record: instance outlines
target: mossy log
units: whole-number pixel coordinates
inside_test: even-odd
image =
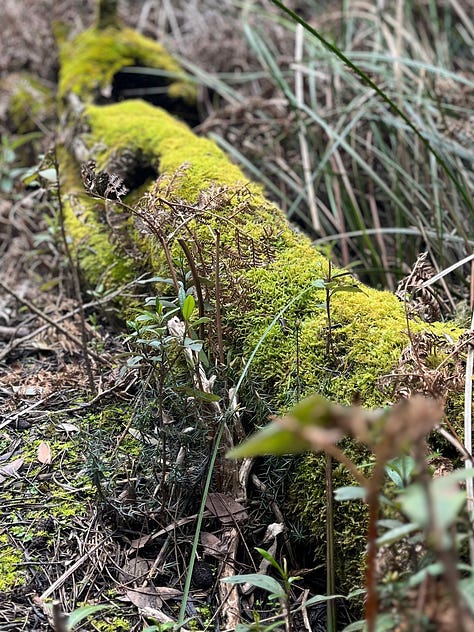
[[[327,257],[312,246],[309,239],[292,229],[279,209],[265,197],[261,186],[251,182],[210,139],[196,137],[185,123],[163,109],[140,100],[109,101],[117,73],[127,66],[145,66],[168,71],[164,93],[168,110],[176,103],[192,103],[194,88],[180,73],[179,67],[161,46],[127,29],[109,27],[102,31],[94,28],[61,46],[59,94],[66,133],[60,164],[66,228],[86,282],[116,288],[147,270],[154,276],[171,277],[170,262],[191,261],[200,279],[207,279],[200,298],[211,321],[206,336],[210,354],[218,364],[229,355],[247,360],[276,315],[286,307],[283,320],[272,326],[254,359],[248,376],[254,386],[241,404],[257,424],[267,421],[258,416],[254,395],[257,390],[271,411],[283,411],[303,395],[317,392],[338,403],[350,403],[355,396],[367,407],[386,405],[387,397],[378,386],[380,378],[392,372],[409,341],[404,304],[391,293],[366,287],[330,266]],[[301,466],[296,478],[302,489],[293,486],[293,507],[312,524],[314,533],[324,542],[324,480],[315,480],[313,458]],[[135,211],[130,212],[122,205],[87,196],[81,181],[81,165],[93,159],[98,171],[121,177],[130,191],[124,201]],[[359,510],[344,507],[339,524],[341,540],[349,547],[361,536]],[[461,332],[446,324],[411,322],[411,335],[427,330],[457,338]],[[313,282],[329,279],[347,289],[331,294],[329,324],[325,288]],[[335,485],[349,482],[341,468],[337,468]],[[122,300],[122,314],[129,317],[133,306]]]

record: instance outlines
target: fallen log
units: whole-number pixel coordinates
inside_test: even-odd
[[[270,412],[282,411],[304,395],[316,392],[340,404],[357,400],[369,407],[383,406],[397,398],[402,388],[398,383],[390,393],[379,388],[382,378],[397,373],[403,349],[411,348],[418,366],[416,379],[401,380],[403,388],[427,392],[428,366],[416,351],[416,341],[457,339],[461,332],[449,325],[408,319],[405,305],[393,294],[367,287],[337,268],[302,235],[291,228],[281,211],[263,194],[262,187],[250,181],[211,140],[194,135],[187,125],[162,107],[139,100],[124,99],[126,84],[124,69],[133,65],[167,71],[168,77],[159,79],[165,95],[162,105],[169,110],[183,112],[183,104],[192,107],[193,89],[170,56],[158,45],[129,30],[111,26],[102,30],[94,28],[61,46],[60,95],[65,133],[60,151],[60,174],[67,232],[86,283],[114,289],[147,270],[152,277],[170,278],[175,296],[186,281],[181,272],[184,265],[201,315],[210,319],[203,334],[209,364],[207,379],[224,370],[228,357],[240,371],[246,360],[252,359],[241,401],[247,424],[264,424]],[[325,539],[324,513],[325,507],[324,466],[312,457],[299,466],[291,492],[293,513],[309,523],[318,547]],[[343,589],[350,589],[360,568],[364,537],[364,520],[357,505],[336,512],[336,529],[339,539],[338,577]],[[125,298],[119,301],[123,319],[132,316],[138,305]],[[334,486],[345,485],[350,480],[341,468],[336,468]],[[436,396],[447,396],[448,386],[438,382]]]

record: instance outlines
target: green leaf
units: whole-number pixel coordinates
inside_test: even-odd
[[[377,545],[391,544],[397,541],[415,531],[419,529],[418,525],[411,523],[401,525],[389,530],[377,539]]]
[[[391,460],[386,464],[385,469],[386,472],[389,477],[399,489],[403,489],[410,482],[416,467],[416,462],[411,456],[403,456]]]
[[[336,501],[346,501],[358,499],[366,499],[366,491],[363,487],[357,486],[348,486],[336,489],[334,493],[334,497]]]
[[[217,402],[221,400],[220,396],[213,393],[208,393],[192,387],[177,387],[175,391],[182,392],[187,395],[203,401],[212,402]]]
[[[444,570],[444,566],[440,561],[435,563],[431,564],[414,574],[409,578],[408,583],[408,587],[414,587],[425,581],[427,575],[434,577],[442,574]]]
[[[388,614],[382,614],[377,617],[376,621],[375,632],[387,632],[392,631],[395,627],[397,623],[396,619],[392,615]],[[361,620],[351,624],[343,629],[343,632],[355,632],[361,630],[365,631],[367,628],[366,622]]]
[[[428,485],[430,499],[427,498],[426,489],[419,483],[411,484],[399,497],[402,510],[412,521],[424,529],[431,528],[431,514],[433,514],[437,528],[445,531],[449,528],[456,518],[465,501],[466,494],[458,488],[455,477],[449,475],[432,481]]]
[[[189,321],[194,311],[195,307],[195,301],[194,296],[190,293],[185,299],[181,308],[183,317],[185,321]]]
[[[335,287],[331,290],[331,295],[342,292],[355,293],[364,293],[362,289],[356,285],[339,285]]]
[[[222,582],[232,584],[241,584],[248,583],[256,587],[264,590],[281,599],[285,597],[285,593],[283,587],[273,578],[266,575],[259,574],[248,574],[229,577],[221,580]]]
[[[312,605],[314,605],[318,603],[325,602],[336,599],[346,599],[346,597],[342,595],[328,595],[330,596],[322,595],[318,595],[313,597],[304,602],[304,607],[308,607]]]
[[[310,450],[311,446],[309,442],[277,423],[272,423],[229,452],[226,458],[238,458],[262,455],[274,455],[279,456],[287,454],[298,454]],[[292,408],[290,413],[292,418],[299,422],[302,426],[313,425],[323,428],[335,428],[341,414],[348,414],[349,409],[332,404],[319,395],[316,395],[305,399]]]
[[[349,600],[350,599],[352,599],[356,597],[359,597],[366,594],[366,589],[355,589],[349,593],[346,598]]]
[[[198,353],[202,350],[203,346],[203,342],[200,340],[194,340],[188,337],[186,337],[183,344],[184,348]]]
[[[85,606],[77,609],[70,613],[68,619],[68,625],[67,623],[68,630],[72,630],[76,626],[83,620],[88,617],[100,611],[106,610],[110,610],[112,606],[103,604],[105,605],[95,605]]]
[[[178,300],[180,308],[183,309],[184,304],[186,297],[186,293],[182,285],[181,283],[178,292]]]
[[[226,458],[236,459],[245,457],[249,457],[265,455],[273,455],[280,456],[288,454],[298,454],[310,450],[310,446],[308,442],[296,437],[293,433],[273,423],[251,437],[240,445],[234,448],[227,453]]]
[[[255,547],[256,551],[274,567],[278,572],[282,578],[285,578],[285,573],[283,569],[280,565],[270,553],[265,550],[258,547]]]
[[[51,183],[56,183],[57,181],[57,172],[55,168],[46,168],[48,169],[43,169],[39,171],[38,170],[38,175],[45,180]]]

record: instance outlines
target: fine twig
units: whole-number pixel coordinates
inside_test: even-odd
[[[217,230],[215,234],[215,246],[216,250],[215,255],[215,321],[216,329],[219,361],[223,367],[225,363],[221,315],[221,304],[220,281],[220,231]]]
[[[39,335],[52,326],[56,329],[56,325],[64,321],[74,317],[78,313],[80,308],[76,306],[76,308],[61,316],[56,320],[54,320],[52,325],[48,321],[48,324],[40,326],[33,331],[19,338],[16,338],[8,343],[8,344],[0,353],[0,362],[6,357],[16,348]],[[122,286],[116,290],[107,294],[103,298],[88,302],[83,305],[84,310],[101,306],[111,301],[119,295],[123,295],[125,291],[142,281],[144,275]]]
[[[55,147],[52,154],[53,165],[56,171],[57,185],[57,196],[59,212],[59,220],[60,232],[63,244],[64,251],[68,262],[72,278],[74,291],[79,309],[79,315],[80,331],[81,335],[80,344],[83,354],[86,372],[88,378],[89,388],[92,394],[96,394],[96,388],[87,341],[85,314],[83,304],[81,288],[77,264],[74,260],[69,246],[65,228],[64,206],[62,198],[59,164]]]
[[[32,312],[45,321],[51,326],[62,334],[81,349],[82,345],[82,341],[78,338],[69,332],[56,321],[50,318],[30,301],[20,296],[11,288],[7,284],[0,280],[0,288],[24,305]],[[96,361],[109,366],[111,364],[107,359],[91,350],[89,350],[89,355]]]

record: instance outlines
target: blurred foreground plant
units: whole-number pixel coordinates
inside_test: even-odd
[[[403,514],[411,520],[411,525],[401,525],[410,531],[419,530],[423,532],[425,545],[435,553],[441,570],[447,582],[455,611],[459,613],[459,630],[465,630],[462,613],[465,604],[474,612],[474,601],[470,593],[474,581],[471,569],[469,578],[460,581],[456,559],[456,542],[452,527],[465,501],[465,493],[459,489],[457,482],[474,475],[474,470],[459,470],[439,479],[431,480],[425,464],[425,436],[441,422],[444,412],[442,401],[416,396],[393,407],[371,411],[357,406],[345,407],[333,404],[318,395],[301,401],[287,415],[277,420],[228,453],[229,459],[265,455],[297,454],[307,451],[324,452],[346,466],[361,487],[336,491],[336,500],[365,497],[369,510],[366,561],[366,580],[365,623],[369,632],[381,629],[393,629],[387,617],[377,617],[379,606],[376,569],[377,555],[377,529],[381,495],[386,473],[394,480],[396,467],[389,464],[396,463],[398,458],[410,451],[419,470],[418,479],[406,488],[400,488],[399,506]],[[375,462],[369,477],[338,447],[338,441],[346,435],[370,448],[375,456]],[[364,621],[348,626],[347,630],[363,629]],[[398,541],[401,533],[392,533],[393,541]],[[328,623],[331,615],[328,607]]]

